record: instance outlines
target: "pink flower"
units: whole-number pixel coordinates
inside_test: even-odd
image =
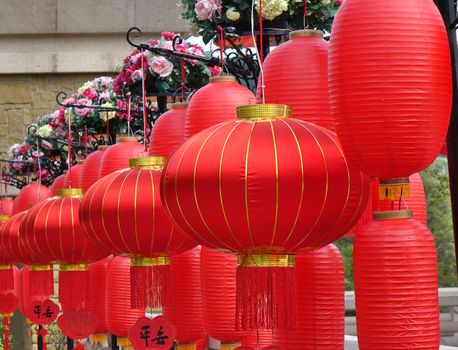
[[[111,100],[110,92],[106,91],[105,91],[100,94],[99,99],[102,100],[102,99],[106,102],[112,101]]]
[[[152,60],[152,61],[149,68],[151,73],[153,74],[155,73],[164,78],[165,77],[169,76],[172,72],[174,67],[172,62],[168,61],[165,57],[161,56],[159,56]]]
[[[142,80],[142,72],[139,68],[139,70],[136,70],[132,73],[131,78],[134,81],[138,81]]]
[[[174,32],[162,32],[162,36],[166,39],[171,40],[173,40],[176,35]]]
[[[195,11],[198,19],[204,21],[204,20],[208,20],[212,21],[212,16],[214,11],[221,13],[221,0],[198,0],[198,1],[195,7]]]
[[[97,92],[95,88],[86,88],[82,93],[82,97],[91,99],[92,100],[96,98],[97,94]]]
[[[212,74],[212,76],[219,76],[221,73],[221,67],[219,66],[211,66],[213,67],[208,67],[210,71]]]
[[[93,109],[91,108],[76,108],[76,106],[74,110],[76,115],[83,117],[85,117],[91,113]],[[92,102],[91,100],[87,98],[85,98],[78,100],[77,103],[79,105],[87,106],[88,107],[92,106]]]
[[[165,49],[169,50],[173,50],[173,45],[171,41],[165,41],[162,46]]]
[[[157,46],[158,44],[158,40],[151,40],[149,43],[149,45],[153,46]]]
[[[18,162],[14,162],[12,165],[14,169],[19,170],[23,168],[24,164],[22,163],[23,159],[23,156],[22,155],[18,156],[15,160]]]
[[[142,53],[140,53],[133,55],[131,58],[131,63],[135,65],[141,66],[141,60]],[[145,58],[145,63],[147,57],[146,53],[143,53],[143,55]]]
[[[343,0],[336,0],[336,2],[335,0],[336,4],[341,5],[343,2]]]
[[[65,109],[66,108],[62,107],[59,109],[59,113],[57,119],[59,123],[63,123],[65,120]]]

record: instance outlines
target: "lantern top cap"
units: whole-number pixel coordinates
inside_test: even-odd
[[[224,82],[236,82],[236,80],[235,76],[229,75],[225,75],[227,76],[218,76],[210,77],[209,81],[211,82],[209,83]]]
[[[254,105],[248,105],[237,107],[237,118],[254,121],[272,121],[272,120],[288,118],[291,116],[291,108],[289,105],[279,104],[258,104]]]
[[[62,197],[79,198],[83,196],[84,194],[84,189],[80,188],[63,188],[57,190],[57,196]]]
[[[105,150],[109,148],[111,146],[109,145],[99,145],[98,148],[99,152],[101,150]]]
[[[6,214],[2,214],[1,216],[0,214],[0,222],[5,222],[9,220],[10,216]]]
[[[189,103],[183,102],[176,102],[171,105],[171,109],[187,108],[188,104]]]
[[[0,200],[13,200],[13,198],[9,196],[2,196],[4,197],[0,197]]]
[[[374,212],[374,220],[377,221],[381,221],[399,219],[409,219],[413,218],[413,216],[412,211],[408,210],[399,210],[395,211],[390,211]]]
[[[117,141],[118,143],[127,142],[138,142],[137,138],[133,136],[128,136],[124,135],[119,137],[118,137]]]
[[[78,161],[77,159],[77,164],[81,164],[80,165],[84,163],[85,160],[83,159],[79,159]]]
[[[300,37],[316,37],[323,38],[323,32],[319,30],[303,29],[305,30],[299,30],[293,31],[289,33],[289,38],[292,39]]]
[[[131,168],[152,169],[161,169],[165,166],[166,158],[161,156],[146,156],[148,157],[144,157],[134,158],[129,160],[129,164]]]

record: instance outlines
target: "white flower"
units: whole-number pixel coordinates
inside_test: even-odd
[[[264,18],[268,20],[272,20],[279,16],[284,12],[288,10],[288,0],[263,0],[263,5],[262,14],[263,18]],[[260,9],[259,4],[259,0],[256,0],[256,9],[259,13]]]
[[[101,112],[99,113],[100,117],[100,119],[106,122],[106,121],[111,119],[115,117],[116,112],[112,111],[110,112]],[[108,108],[112,108],[114,107],[112,103],[107,103],[109,102],[102,104],[102,107]]]
[[[40,137],[45,138],[46,138],[50,137],[53,133],[53,129],[50,125],[46,124],[47,125],[44,125],[39,128],[38,127],[37,133]]]
[[[238,21],[240,18],[240,13],[235,9],[237,8],[231,7],[226,12],[226,17],[231,21]]]

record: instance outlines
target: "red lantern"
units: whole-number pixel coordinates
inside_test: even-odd
[[[344,349],[344,316],[345,311],[344,298],[344,269],[342,257],[337,247],[332,244],[318,250],[296,255],[296,284],[297,306],[297,323],[295,329],[279,329],[274,330],[275,343],[284,347],[289,350]]]
[[[12,198],[8,197],[4,197],[0,199],[0,215],[12,215],[13,205],[14,202]]]
[[[82,309],[80,310],[64,310],[63,314],[59,318],[57,321],[58,326],[64,335],[72,339],[77,340],[83,339],[89,337],[94,331],[96,327],[96,320],[94,314],[90,310],[86,309]]]
[[[99,174],[99,179],[118,170],[130,167],[129,166],[129,159],[136,158],[145,152],[144,146],[138,143],[137,139],[134,137],[118,137],[118,143],[107,148],[103,155],[101,160],[101,164]]]
[[[323,39],[323,32],[316,30],[299,30],[290,32],[290,40],[280,45],[267,56],[263,64],[264,76],[264,94],[266,103],[275,103],[291,105],[295,118],[322,126],[330,130],[334,129],[330,106],[328,88],[328,42]],[[261,79],[258,85],[258,97],[261,97]]]
[[[14,312],[18,307],[20,303],[20,299],[18,286],[19,278],[19,269],[15,266],[13,267],[14,281],[14,288],[10,290],[5,293],[0,294],[0,314],[2,318],[3,330],[3,350],[10,350],[9,336],[10,326],[10,319],[13,315]]]
[[[76,187],[82,188],[86,192],[99,178],[100,170],[102,163],[102,158],[105,152],[108,148],[108,146],[100,145],[97,151],[90,154],[88,156],[85,160],[81,170],[80,180]]]
[[[84,165],[84,160],[78,160],[77,164],[71,167],[71,168],[66,174],[64,179],[63,188],[70,188],[68,187],[80,188],[78,184],[82,181],[81,176],[82,169]]]
[[[26,186],[20,190],[18,195],[15,199],[13,205],[12,213],[15,214],[30,209],[33,205],[50,197],[51,193],[47,187],[40,184],[35,183],[31,183]]]
[[[242,346],[250,347],[254,349],[262,349],[273,344],[273,338],[272,329],[257,329],[251,331],[247,336],[242,339]]]
[[[241,105],[246,105],[255,101],[255,97],[251,91],[245,87],[237,83],[235,77],[231,76],[218,76],[210,78],[210,83],[200,89],[195,93],[190,101],[187,111],[186,117],[185,140],[205,129],[214,125],[222,122],[236,119],[236,108]]]
[[[171,258],[171,299],[170,304],[163,309],[164,314],[175,326],[177,330],[177,335],[176,339],[178,343],[177,350],[196,350],[196,342],[206,335],[205,331],[202,310],[202,304],[200,262],[201,247],[199,246],[193,249],[183,253],[176,255]]]
[[[132,306],[142,308],[147,306],[158,307],[162,305],[163,298],[167,295],[165,289],[169,283],[167,278],[169,261],[170,256],[190,249],[196,245],[194,241],[190,240],[179,228],[173,225],[162,205],[160,194],[160,179],[165,161],[164,157],[144,157],[130,160],[132,168],[111,174],[101,179],[89,189],[82,202],[80,213],[80,219],[85,232],[92,241],[115,254],[123,254],[132,258],[131,284],[132,290]]]
[[[152,129],[150,139],[149,156],[161,156],[168,157],[173,152],[185,141],[184,134],[185,121],[187,109],[187,103],[173,103],[172,109],[161,115],[155,123]]]
[[[354,165],[371,176],[379,178],[384,189],[382,198],[396,199],[408,193],[406,177],[425,168],[435,160],[442,146],[449,122],[452,97],[451,63],[446,29],[442,18],[435,4],[428,0],[385,1],[345,0],[334,21],[329,51],[329,86],[332,110],[334,115],[336,131],[345,153]]]
[[[227,347],[231,346],[235,347],[240,346],[240,341],[245,334],[241,331],[236,329],[236,278],[237,256],[225,253],[206,247],[202,247],[201,256],[201,279],[205,329],[210,337],[220,340],[223,345]]]
[[[94,263],[89,264],[89,300],[88,309],[95,315],[96,325],[92,339],[93,343],[104,342],[107,340],[106,333],[108,333],[105,314],[107,286],[105,279],[108,269],[108,265],[112,258],[107,258]]]
[[[49,188],[52,197],[56,196],[59,189],[66,188],[65,184],[65,180],[67,171],[65,169],[64,173],[56,178],[55,179],[52,184]]]
[[[360,350],[387,349],[439,349],[440,339],[437,268],[436,251],[433,236],[423,224],[411,218],[411,211],[390,211],[388,212],[375,212],[373,221],[365,226],[355,237],[354,246],[354,274],[358,339]]]
[[[41,264],[60,263],[59,282],[59,300],[65,309],[80,309],[87,300],[87,289],[88,285],[87,264],[104,258],[107,254],[101,247],[92,243],[84,234],[79,224],[78,213],[83,193],[83,189],[73,188],[59,190],[58,197],[54,197],[40,203],[32,208],[21,223],[20,234],[25,248],[33,259]]]
[[[135,324],[138,318],[145,316],[145,309],[132,309],[130,306],[130,289],[125,286],[130,284],[130,259],[122,257],[114,257],[109,263],[106,275],[106,312],[106,322],[108,330],[119,337],[123,337],[124,339],[118,339],[118,346],[127,343],[128,330]]]
[[[238,108],[240,120],[223,123],[202,132],[186,142],[172,156],[163,175],[163,193],[164,203],[177,224],[188,234],[202,244],[239,253],[238,281],[240,314],[243,322],[242,328],[253,328],[281,326],[291,327],[294,320],[294,270],[294,252],[312,250],[328,244],[348,232],[364,210],[368,195],[368,179],[359,172],[349,166],[341,150],[335,135],[323,128],[300,120],[286,118],[290,111],[286,105],[253,105]]]

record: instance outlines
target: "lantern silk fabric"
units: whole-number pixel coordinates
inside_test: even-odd
[[[425,226],[416,220],[407,218],[389,219],[377,218],[377,215],[390,215],[390,213],[406,213],[402,212],[383,212],[375,213],[375,220],[368,224],[355,236],[354,247],[354,275],[356,306],[356,315],[359,349],[363,350],[422,349],[439,349],[440,339],[437,263],[436,251],[433,236]]]
[[[84,189],[86,192],[99,178],[100,170],[102,163],[102,158],[106,149],[108,148],[108,146],[100,145],[98,148],[98,150],[88,155],[83,164],[79,181],[78,186],[74,186]]]
[[[118,137],[118,143],[115,144],[106,149],[101,159],[102,164],[101,164],[98,177],[101,178],[118,170],[124,169],[129,167],[129,159],[138,157],[145,152],[144,146],[138,143],[137,139],[134,137]]]
[[[451,111],[452,91],[451,63],[447,33],[441,16],[434,2],[429,0],[377,0],[373,1],[359,0],[345,0],[338,12],[334,21],[329,50],[329,90],[336,131],[346,155],[353,164],[370,175],[382,179],[403,178],[422,170],[432,163],[441,149],[448,126]]]
[[[0,199],[0,216],[3,215],[12,215],[13,205],[14,202],[12,198],[8,197],[4,197]]]
[[[84,166],[84,160],[78,160],[77,164],[72,166],[70,170],[69,169],[65,175],[64,181],[63,185],[65,186],[62,188],[67,188],[71,187],[76,188],[80,188],[80,184],[82,180],[81,178],[82,174],[82,170]]]
[[[54,179],[53,183],[52,184],[49,188],[50,192],[51,192],[51,196],[56,196],[59,189],[65,188],[65,185],[66,171],[61,175]]]
[[[33,205],[50,197],[51,193],[49,189],[45,186],[40,184],[32,183],[27,185],[19,191],[18,196],[14,200],[12,212],[14,214],[30,209]]]

